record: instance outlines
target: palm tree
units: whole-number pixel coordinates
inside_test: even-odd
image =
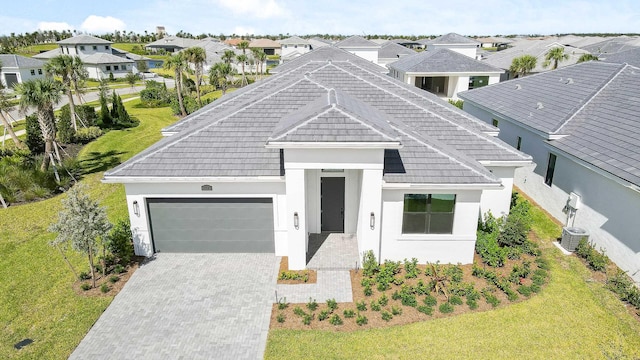
[[[16,93],[20,95],[20,107],[22,111],[32,106],[36,108],[38,121],[45,143],[45,151],[41,171],[46,171],[49,167],[51,155],[54,149],[56,135],[54,111],[53,112],[54,105],[59,102],[64,85],[50,77],[31,80],[16,85],[15,89]]]
[[[600,59],[596,56],[588,53],[584,53],[586,54],[581,55],[577,62],[578,63],[590,61],[597,61]]]
[[[201,108],[202,105],[200,91],[200,84],[202,80],[203,66],[206,59],[206,53],[203,48],[199,47],[191,47],[184,51],[186,58],[188,62],[194,65],[196,91],[198,103]]]
[[[4,87],[0,81],[0,120],[1,120],[5,130],[7,131],[15,144],[19,148],[23,148],[23,145],[13,130],[12,126],[4,115],[5,111],[7,114],[13,109],[13,105],[8,101],[7,97],[3,91]],[[0,60],[0,74],[2,70],[2,63]]]
[[[513,59],[511,66],[509,69],[510,73],[516,74],[520,77],[524,76],[529,73],[536,67],[537,60],[535,56],[529,55],[523,55]]]
[[[562,47],[554,47],[546,54],[544,64],[543,62],[543,67],[547,67],[553,62],[552,70],[557,69],[559,62],[569,59],[569,55],[564,53],[565,49]]]
[[[70,114],[74,131],[77,131],[77,126],[75,108],[72,89],[74,88],[79,89],[78,83],[84,76],[86,79],[86,71],[83,67],[82,61],[78,56],[73,57],[69,55],[60,55],[51,59],[45,66],[45,71],[50,75],[60,76],[62,79],[62,83],[67,94],[69,102]]]
[[[183,53],[180,52],[174,55],[170,55],[164,63],[163,67],[166,69],[173,69],[174,71],[176,86],[176,91],[179,105],[181,113],[184,118],[187,114],[184,104],[182,92],[182,76],[186,66],[186,61],[185,61]]]
[[[89,76],[88,72],[84,66],[84,64],[81,59],[77,56],[75,56],[72,65],[73,71],[71,74],[71,81],[73,85],[74,90],[80,104],[82,101],[81,95],[84,93],[85,81]]]
[[[224,96],[231,82],[231,79],[235,72],[231,64],[222,62],[221,63],[217,63],[212,66],[209,73],[210,84],[215,86],[221,89]]]
[[[232,50],[225,50],[221,58],[224,63],[230,64],[236,56],[235,52]]]
[[[242,73],[241,87],[247,85],[248,85],[245,72],[245,64],[248,59],[247,55],[243,54],[236,55],[236,59],[237,63],[241,65],[241,75]]]
[[[254,48],[253,50],[252,48],[253,55],[258,65],[259,72],[260,76],[260,79],[263,72],[263,66],[267,58],[266,54],[263,50],[258,48]]]

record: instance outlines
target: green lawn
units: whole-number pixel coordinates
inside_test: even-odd
[[[30,57],[39,53],[55,49],[59,47],[59,45],[54,43],[55,44],[43,44],[33,45],[26,47],[17,49],[16,54],[26,56]]]
[[[404,359],[630,359],[640,357],[640,323],[631,316],[615,295],[598,283],[589,281],[590,273],[575,256],[566,257],[549,242],[560,235],[560,227],[549,219],[540,209],[534,208],[533,215],[536,220],[535,231],[543,240],[543,251],[552,265],[550,282],[541,293],[526,301],[490,311],[428,321],[383,329],[349,332],[272,330],[269,334],[265,359],[379,359],[383,358]]]
[[[138,47],[140,49],[144,50],[146,43],[113,43],[112,46],[113,47],[117,49],[129,52],[133,52],[132,51],[134,47]]]
[[[56,250],[47,244],[55,236],[47,231],[49,224],[54,221],[60,208],[62,195],[39,202],[0,210],[0,359],[66,359],[111,301],[112,297],[86,298],[75,294],[71,288],[74,278],[61,256]],[[124,103],[130,114],[137,117],[141,123],[137,128],[109,132],[94,142],[87,145],[80,155],[84,165],[88,170],[102,171],[124,161],[161,138],[160,129],[175,121],[168,108],[154,109],[134,108],[139,99]],[[101,184],[102,172],[87,175],[81,182],[87,184],[93,197],[107,207],[110,220],[115,221],[127,216],[124,189],[122,185]],[[69,251],[70,259],[78,269],[83,270],[87,267],[84,257]],[[34,343],[18,351],[12,345],[25,338],[33,339]]]

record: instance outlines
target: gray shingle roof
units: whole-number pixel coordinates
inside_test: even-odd
[[[298,45],[302,44],[305,45],[309,45],[309,42],[306,40],[297,36],[293,36],[286,39],[280,40],[278,41],[279,43],[284,45],[285,44],[290,45],[288,44],[294,45]]]
[[[96,53],[86,56],[82,56],[81,59],[84,63],[89,64],[107,64],[128,63],[134,63],[134,61],[129,59],[110,54],[104,53]]]
[[[0,60],[3,69],[12,68],[34,68],[43,67],[45,63],[44,61],[32,58],[22,56],[13,54],[0,54]]]
[[[426,42],[429,45],[448,45],[461,44],[480,45],[480,42],[464,36],[460,35],[456,33],[448,33]]]
[[[62,54],[62,49],[59,47],[54,49],[37,54],[33,55],[32,58],[44,60],[48,60],[52,58]]]
[[[612,54],[603,54],[599,56],[600,60],[605,62],[612,63],[616,63],[621,64],[626,63],[633,66],[640,67],[640,47],[635,47],[632,49]]]
[[[99,38],[90,35],[86,35],[82,34],[84,35],[79,35],[74,37],[65,39],[57,42],[58,44],[65,45],[88,44],[92,45],[97,44],[112,44],[112,42],[110,41]]]
[[[428,93],[362,66],[354,54],[347,60],[317,61],[313,56],[302,55],[310,61],[298,61],[297,66],[241,89],[214,102],[168,129],[178,133],[162,140],[133,158],[105,174],[105,178],[134,177],[281,176],[280,150],[264,146],[271,140],[298,141],[375,141],[392,142],[398,139],[403,146],[400,150],[388,150],[384,179],[388,182],[466,184],[496,184],[500,181],[479,164],[480,160],[529,161],[530,157],[519,152],[495,138],[484,133],[495,129]],[[343,50],[331,48],[335,58],[343,55]]]
[[[372,71],[383,73],[387,73],[388,69],[361,58],[352,54],[345,50],[340,49],[333,46],[329,45],[314,50],[305,54],[304,57],[298,57],[287,62],[279,65],[271,70],[270,73],[275,74],[297,68],[302,64],[312,61],[324,62],[331,61],[347,61],[355,63],[362,67],[366,68]]]
[[[640,115],[637,111],[637,106],[640,102],[640,68],[627,65],[610,64],[595,61],[575,65],[567,68],[514,80],[462,93],[459,97],[491,109],[520,123],[551,134],[566,135],[560,139],[547,141],[550,145],[562,150],[590,164],[640,187],[640,147],[637,142],[640,137]],[[533,108],[541,98],[544,108],[540,110]],[[521,85],[521,90],[514,90],[517,84]]]
[[[537,61],[536,66],[532,71],[534,73],[547,71],[551,69],[550,67],[546,68],[543,67],[544,59],[548,51],[555,47],[561,47],[565,48],[565,54],[569,55],[569,59],[559,63],[559,68],[565,67],[576,63],[580,56],[589,52],[585,50],[566,46],[559,43],[555,37],[550,39],[524,39],[514,42],[511,47],[501,51],[493,52],[489,53],[485,60],[481,60],[485,63],[503,69],[508,70],[512,63],[513,59],[525,55],[530,55],[536,57]]]
[[[624,36],[624,37],[609,38],[600,42],[595,43],[584,46],[581,48],[589,52],[597,55],[600,54],[608,54],[617,53],[623,51],[629,50],[634,48],[636,43],[637,38],[632,38]]]
[[[415,54],[417,52],[413,50],[394,42],[389,41],[389,42],[383,44],[380,49],[378,53],[378,59],[390,59],[403,57]]]
[[[497,68],[451,50],[444,48],[421,52],[413,55],[404,57],[388,65],[389,68],[411,73],[439,73],[448,72],[452,73],[456,72],[469,73],[486,73],[495,72],[500,73],[505,72],[501,69]]]
[[[175,36],[167,36],[145,45],[145,47],[154,48],[165,48],[170,47],[187,48],[195,45],[200,42],[200,40],[194,39],[183,38]]]
[[[381,46],[373,42],[362,37],[357,35],[354,35],[343,40],[333,45],[340,48],[378,48]]]

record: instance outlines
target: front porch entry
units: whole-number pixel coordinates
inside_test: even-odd
[[[343,233],[344,231],[345,194],[345,177],[321,177],[320,204],[321,202],[321,232],[332,232]]]
[[[356,235],[352,234],[335,233],[323,232],[309,235],[309,240],[307,256],[306,260],[308,269],[317,270],[348,270],[360,267],[360,258],[358,248],[358,244]]]

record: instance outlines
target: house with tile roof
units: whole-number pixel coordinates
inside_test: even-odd
[[[344,239],[355,243],[360,254],[371,249],[378,259],[400,260],[415,257],[421,262],[468,263],[473,262],[478,214],[487,211],[502,215],[509,211],[513,173],[516,168],[530,164],[531,158],[496,138],[496,128],[479,120],[433,95],[382,74],[379,66],[335,47],[323,47],[287,62],[272,76],[226,95],[163,130],[164,138],[139,154],[104,174],[104,183],[124,183],[136,254],[150,256],[157,252],[263,252],[288,257],[289,268],[295,270],[307,267],[310,234],[333,232],[351,234]]]
[[[254,48],[261,49],[268,55],[281,55],[281,51],[282,47],[280,43],[276,41],[266,38],[255,39],[250,41],[249,46],[250,48]]]
[[[396,61],[401,58],[412,55],[416,54],[416,51],[411,48],[404,46],[393,41],[387,41],[380,46],[378,53],[378,65],[385,66]]]
[[[104,79],[108,78],[112,75],[116,78],[124,78],[129,72],[138,73],[137,66],[135,61],[126,57],[113,55],[112,42],[89,35],[79,35],[74,37],[65,39],[58,42],[59,48],[35,55],[34,58],[45,60],[45,61],[62,54],[73,56],[78,56],[82,60],[90,78],[95,79]]]
[[[371,62],[378,64],[378,52],[380,48],[380,45],[374,42],[357,35],[347,38],[334,44],[334,46],[347,51],[353,54]]]
[[[637,281],[640,281],[640,225],[638,218],[640,206],[640,117],[637,107],[640,102],[640,68],[629,65],[590,61],[493,85],[459,94],[464,101],[464,111],[500,129],[499,138],[533,157],[535,165],[516,170],[515,184],[557,219],[567,226],[583,228],[588,232],[597,249],[603,249],[608,257]]]
[[[201,41],[197,39],[182,38],[175,36],[166,36],[162,38],[150,43],[144,46],[146,49],[155,52],[159,52],[163,51],[168,53],[172,53],[191,47]]]
[[[309,41],[306,40],[297,36],[293,36],[286,39],[280,40],[279,42],[281,45],[281,61],[284,62],[292,59],[299,56],[307,53],[313,49]]]
[[[398,60],[387,65],[390,76],[398,80],[430,92],[444,98],[456,99],[459,92],[492,84],[499,82],[503,70],[489,65],[468,56],[447,48],[440,47],[403,57]]]
[[[45,77],[44,68],[45,62],[40,60],[13,54],[0,54],[0,80],[4,88],[11,89],[16,84],[33,79]]]
[[[454,33],[449,33],[424,42],[427,50],[434,50],[442,48],[448,49],[459,53],[474,59],[477,59],[477,51],[481,44],[479,41]]]

